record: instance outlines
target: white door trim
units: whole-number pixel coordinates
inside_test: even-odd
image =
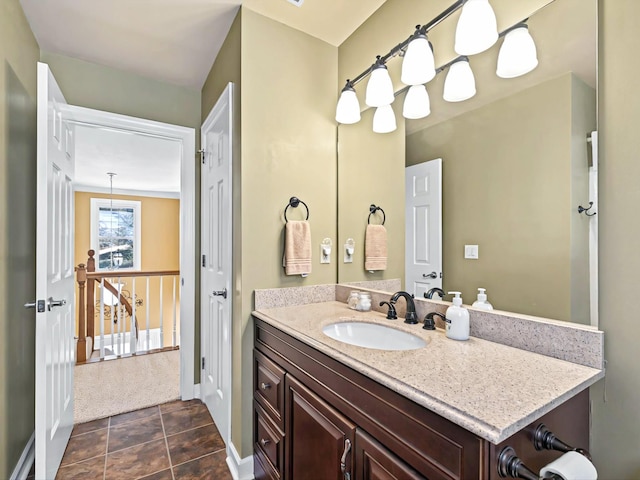
[[[195,319],[195,277],[196,259],[195,242],[196,238],[195,223],[195,129],[118,114],[69,105],[68,110],[73,122],[132,131],[177,140],[182,143],[181,156],[180,230],[180,266],[181,278],[180,309],[181,328],[180,337],[180,393],[183,400],[193,399],[195,395],[194,380]]]

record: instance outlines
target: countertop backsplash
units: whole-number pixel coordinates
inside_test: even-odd
[[[604,369],[604,333],[592,327],[568,322],[495,310],[491,311],[478,310],[467,306],[470,314],[470,334],[474,337],[598,369]],[[351,290],[367,291],[371,293],[373,310],[386,313],[386,306],[380,307],[379,302],[389,300],[391,291],[400,290],[400,279],[385,281],[359,282],[351,284],[335,284],[299,287],[255,290],[255,310],[337,301],[345,303]],[[427,313],[434,311],[444,314],[451,302],[415,298],[415,302],[418,319],[422,322]],[[399,323],[403,321],[406,309],[406,302],[402,299],[396,305]],[[436,317],[436,327],[444,328],[443,322]]]

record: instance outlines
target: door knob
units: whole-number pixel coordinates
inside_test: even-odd
[[[37,312],[41,313],[45,311],[45,301],[43,300],[37,300],[36,302],[30,303],[26,303],[25,302],[24,307],[28,309],[33,308],[37,308]]]
[[[217,291],[213,291],[212,294],[214,296],[222,296],[225,300],[227,297],[227,289],[225,288],[222,289],[224,290]]]
[[[55,307],[59,307],[63,306],[67,303],[65,299],[59,300],[54,300],[53,297],[49,297],[48,302],[48,309],[50,310]]]
[[[423,278],[429,278],[436,279],[437,277],[437,273],[434,271],[429,274],[422,274]]]

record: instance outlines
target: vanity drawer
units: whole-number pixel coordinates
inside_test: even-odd
[[[283,427],[284,401],[284,381],[285,371],[278,366],[258,351],[254,350],[254,398],[266,411],[282,430]]]
[[[267,413],[254,401],[254,451],[261,461],[261,466],[267,478],[281,478],[281,473],[283,469],[284,455],[284,435],[280,429],[274,424]]]

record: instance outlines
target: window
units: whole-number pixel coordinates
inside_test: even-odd
[[[91,246],[97,253],[96,271],[100,271],[116,269],[123,270],[141,270],[141,234],[140,230],[141,218],[141,205],[140,201],[118,200],[91,198]]]

